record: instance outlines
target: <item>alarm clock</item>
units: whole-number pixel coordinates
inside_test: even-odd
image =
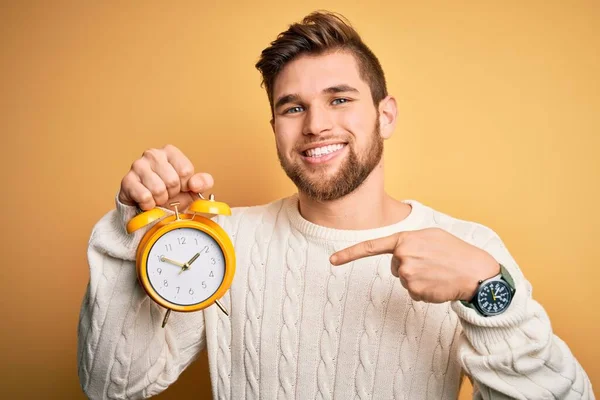
[[[143,236],[137,248],[136,257],[136,268],[138,280],[149,297],[167,310],[162,323],[164,329],[171,311],[190,312],[201,310],[215,304],[228,316],[228,310],[218,301],[230,288],[235,272],[236,259],[233,244],[224,229],[210,218],[216,215],[231,215],[231,208],[225,203],[216,201],[212,193],[207,200],[199,193],[199,199],[193,202],[183,214],[178,211],[179,202],[174,202],[169,204],[175,211],[174,215],[165,217],[166,213],[161,207],[139,213],[128,222],[126,227],[128,234],[156,222]]]

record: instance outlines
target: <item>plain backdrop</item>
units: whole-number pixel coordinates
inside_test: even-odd
[[[268,1],[174,2],[85,2],[5,1],[0,6],[0,107],[2,208],[3,214],[1,287],[4,303],[0,333],[2,392],[5,398],[83,399],[77,377],[76,344],[79,309],[88,279],[86,248],[92,226],[111,208],[122,177],[145,149],[171,143],[181,148],[201,171],[211,172],[217,182],[212,193],[232,206],[262,204],[290,194],[295,190],[279,167],[269,122],[269,106],[254,65],[262,51],[282,30],[315,9],[329,9],[346,15],[380,59],[400,111],[397,130],[385,147],[387,191],[398,198],[413,198],[453,216],[482,223],[497,231],[533,285],[535,297],[549,313],[555,333],[566,341],[596,386],[600,386],[599,298],[600,174],[600,3],[596,1],[356,1],[305,1],[297,2]],[[206,355],[202,355],[160,399],[211,398]],[[470,385],[464,385],[460,399],[470,398]]]

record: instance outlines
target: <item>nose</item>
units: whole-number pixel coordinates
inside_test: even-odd
[[[324,132],[331,130],[333,127],[333,122],[329,113],[326,109],[317,106],[313,106],[308,109],[305,115],[306,115],[304,122],[303,131],[303,135],[318,135]]]

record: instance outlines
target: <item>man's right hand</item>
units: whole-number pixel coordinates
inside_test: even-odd
[[[199,199],[196,194],[212,188],[214,182],[212,176],[207,173],[195,173],[193,164],[179,149],[172,145],[167,145],[161,149],[147,149],[141,157],[133,162],[131,168],[122,180],[118,200],[124,204],[138,207],[145,211],[158,206],[166,206],[170,203],[176,201],[180,202],[179,209],[184,211],[193,201]]]

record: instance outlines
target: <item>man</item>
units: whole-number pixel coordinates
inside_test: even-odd
[[[272,125],[281,166],[298,188],[298,193],[263,206],[235,208],[232,216],[216,218],[233,239],[238,260],[234,284],[222,300],[232,314],[228,317],[213,307],[194,313],[173,313],[164,329],[160,327],[164,310],[147,297],[136,281],[134,262],[136,249],[143,231],[127,235],[123,227],[139,208],[146,210],[178,200],[183,210],[197,194],[213,187],[212,176],[196,171],[189,159],[173,146],[146,151],[121,181],[116,207],[96,224],[89,243],[90,284],[82,306],[79,334],[79,372],[82,388],[90,398],[144,398],[164,391],[207,346],[214,399],[295,398],[456,399],[463,372],[471,378],[478,399],[594,399],[591,383],[565,343],[553,334],[546,312],[531,296],[531,287],[498,236],[491,229],[476,223],[455,219],[414,200],[399,201],[384,193],[383,141],[392,135],[396,121],[396,101],[387,92],[382,67],[357,33],[336,14],[313,13],[281,34],[263,53],[256,67],[261,71],[272,112]]]

